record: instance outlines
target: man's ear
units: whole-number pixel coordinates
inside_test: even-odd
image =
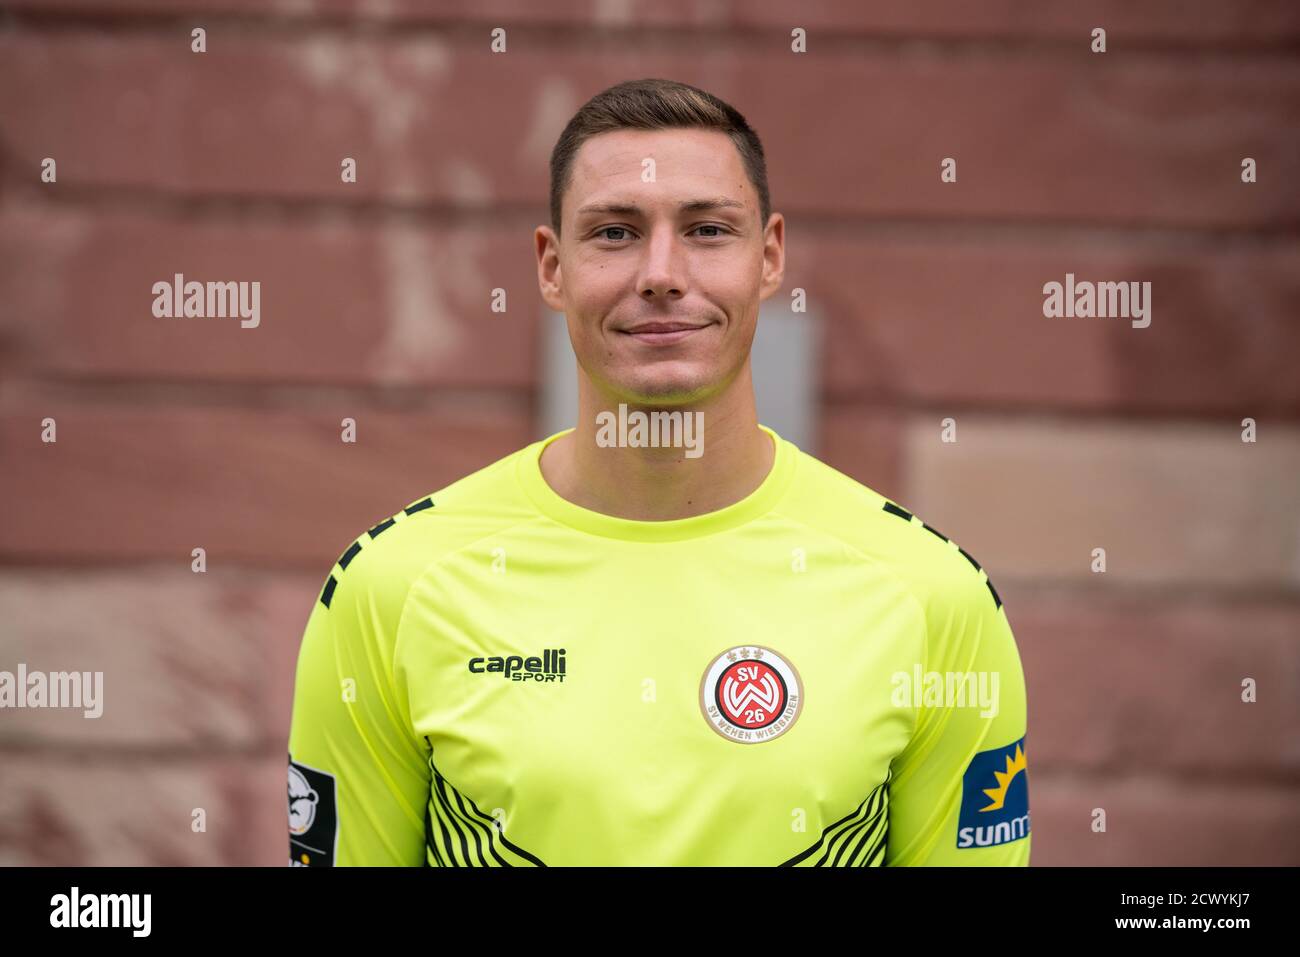
[[[562,277],[559,256],[559,239],[550,226],[538,226],[535,231],[534,240],[539,288],[543,301],[555,312],[564,313],[562,293]]]
[[[781,213],[770,214],[767,226],[764,231],[763,266],[763,273],[760,285],[760,301],[768,298],[782,287],[784,280],[784,219]]]

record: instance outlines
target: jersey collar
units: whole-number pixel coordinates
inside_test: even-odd
[[[539,510],[558,523],[592,535],[638,542],[662,542],[686,540],[714,534],[743,525],[769,512],[785,492],[793,476],[798,448],[761,423],[758,427],[770,435],[775,445],[775,455],[772,467],[762,483],[746,497],[721,509],[687,518],[664,521],[646,521],[621,518],[584,508],[560,496],[545,480],[540,467],[540,456],[548,444],[574,429],[562,430],[521,450],[517,474],[524,491]]]

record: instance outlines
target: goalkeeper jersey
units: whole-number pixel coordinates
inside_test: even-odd
[[[1030,848],[1024,678],[1002,599],[975,558],[918,517],[760,426],[775,442],[774,465],[760,486],[743,500],[707,514],[671,521],[633,521],[587,510],[559,496],[543,478],[538,457],[560,431],[411,504],[362,533],[335,562],[310,613],[298,656],[289,742],[290,865],[562,866],[567,865],[727,865],[760,866],[1026,865]]]

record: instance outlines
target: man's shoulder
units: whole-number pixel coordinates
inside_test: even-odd
[[[927,606],[937,601],[986,601],[1000,609],[1001,599],[988,580],[988,573],[972,553],[905,506],[800,449],[798,493],[787,500],[785,510],[788,515],[835,538],[864,559],[884,566]]]
[[[365,529],[345,547],[333,565],[320,597],[328,607],[332,593],[347,584],[351,590],[379,590],[403,594],[426,568],[460,548],[534,516],[518,486],[515,473],[520,457],[536,450],[532,442],[463,477],[419,497]]]

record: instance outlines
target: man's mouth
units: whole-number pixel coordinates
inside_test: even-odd
[[[651,345],[670,345],[681,341],[706,328],[708,324],[698,324],[670,321],[658,321],[638,324],[620,332],[629,336],[637,341]]]

